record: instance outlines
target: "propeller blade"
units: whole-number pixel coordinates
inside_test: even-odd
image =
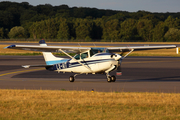
[[[116,73],[117,76],[121,76],[122,75],[121,68],[121,58],[118,62],[118,67]]]

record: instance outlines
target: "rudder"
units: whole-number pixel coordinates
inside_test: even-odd
[[[63,58],[57,57],[56,57],[50,52],[42,52],[46,63],[46,65],[51,65],[59,63],[62,63],[67,61],[68,60]],[[47,43],[46,45],[45,40],[40,40],[39,42],[40,46],[47,46]]]

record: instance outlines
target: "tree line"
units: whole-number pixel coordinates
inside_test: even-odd
[[[54,6],[48,4],[35,6],[30,5],[28,2],[17,3],[15,2],[0,2],[0,39],[17,39],[21,38],[42,39],[50,39],[58,41],[75,41],[79,40],[86,41],[115,41],[119,42],[132,41],[163,42],[174,42],[180,41],[180,13],[153,13],[145,11],[130,12],[122,11],[109,10],[105,10],[94,8],[87,8],[79,7],[81,8],[73,7],[71,8],[66,5]]]

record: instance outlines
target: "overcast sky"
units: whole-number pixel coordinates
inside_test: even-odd
[[[153,12],[180,12],[180,0],[0,0],[0,1],[4,1],[19,2],[19,3],[24,2],[29,2],[29,4],[36,6],[36,5],[43,4],[50,4],[54,6],[58,6],[64,4],[68,5],[70,7],[75,7],[73,6],[80,7],[89,7],[93,8],[94,7],[100,9],[106,9],[119,10],[132,12],[136,12],[139,10],[143,10]]]

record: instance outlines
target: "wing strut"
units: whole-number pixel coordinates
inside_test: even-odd
[[[130,49],[132,50],[124,56],[123,57],[122,59],[126,58],[128,55],[134,51],[134,49]]]
[[[65,52],[61,49],[58,50],[60,51],[74,60],[83,66],[88,69],[93,73],[94,73],[89,67],[84,65],[84,64],[77,60],[73,57],[67,53]]]

